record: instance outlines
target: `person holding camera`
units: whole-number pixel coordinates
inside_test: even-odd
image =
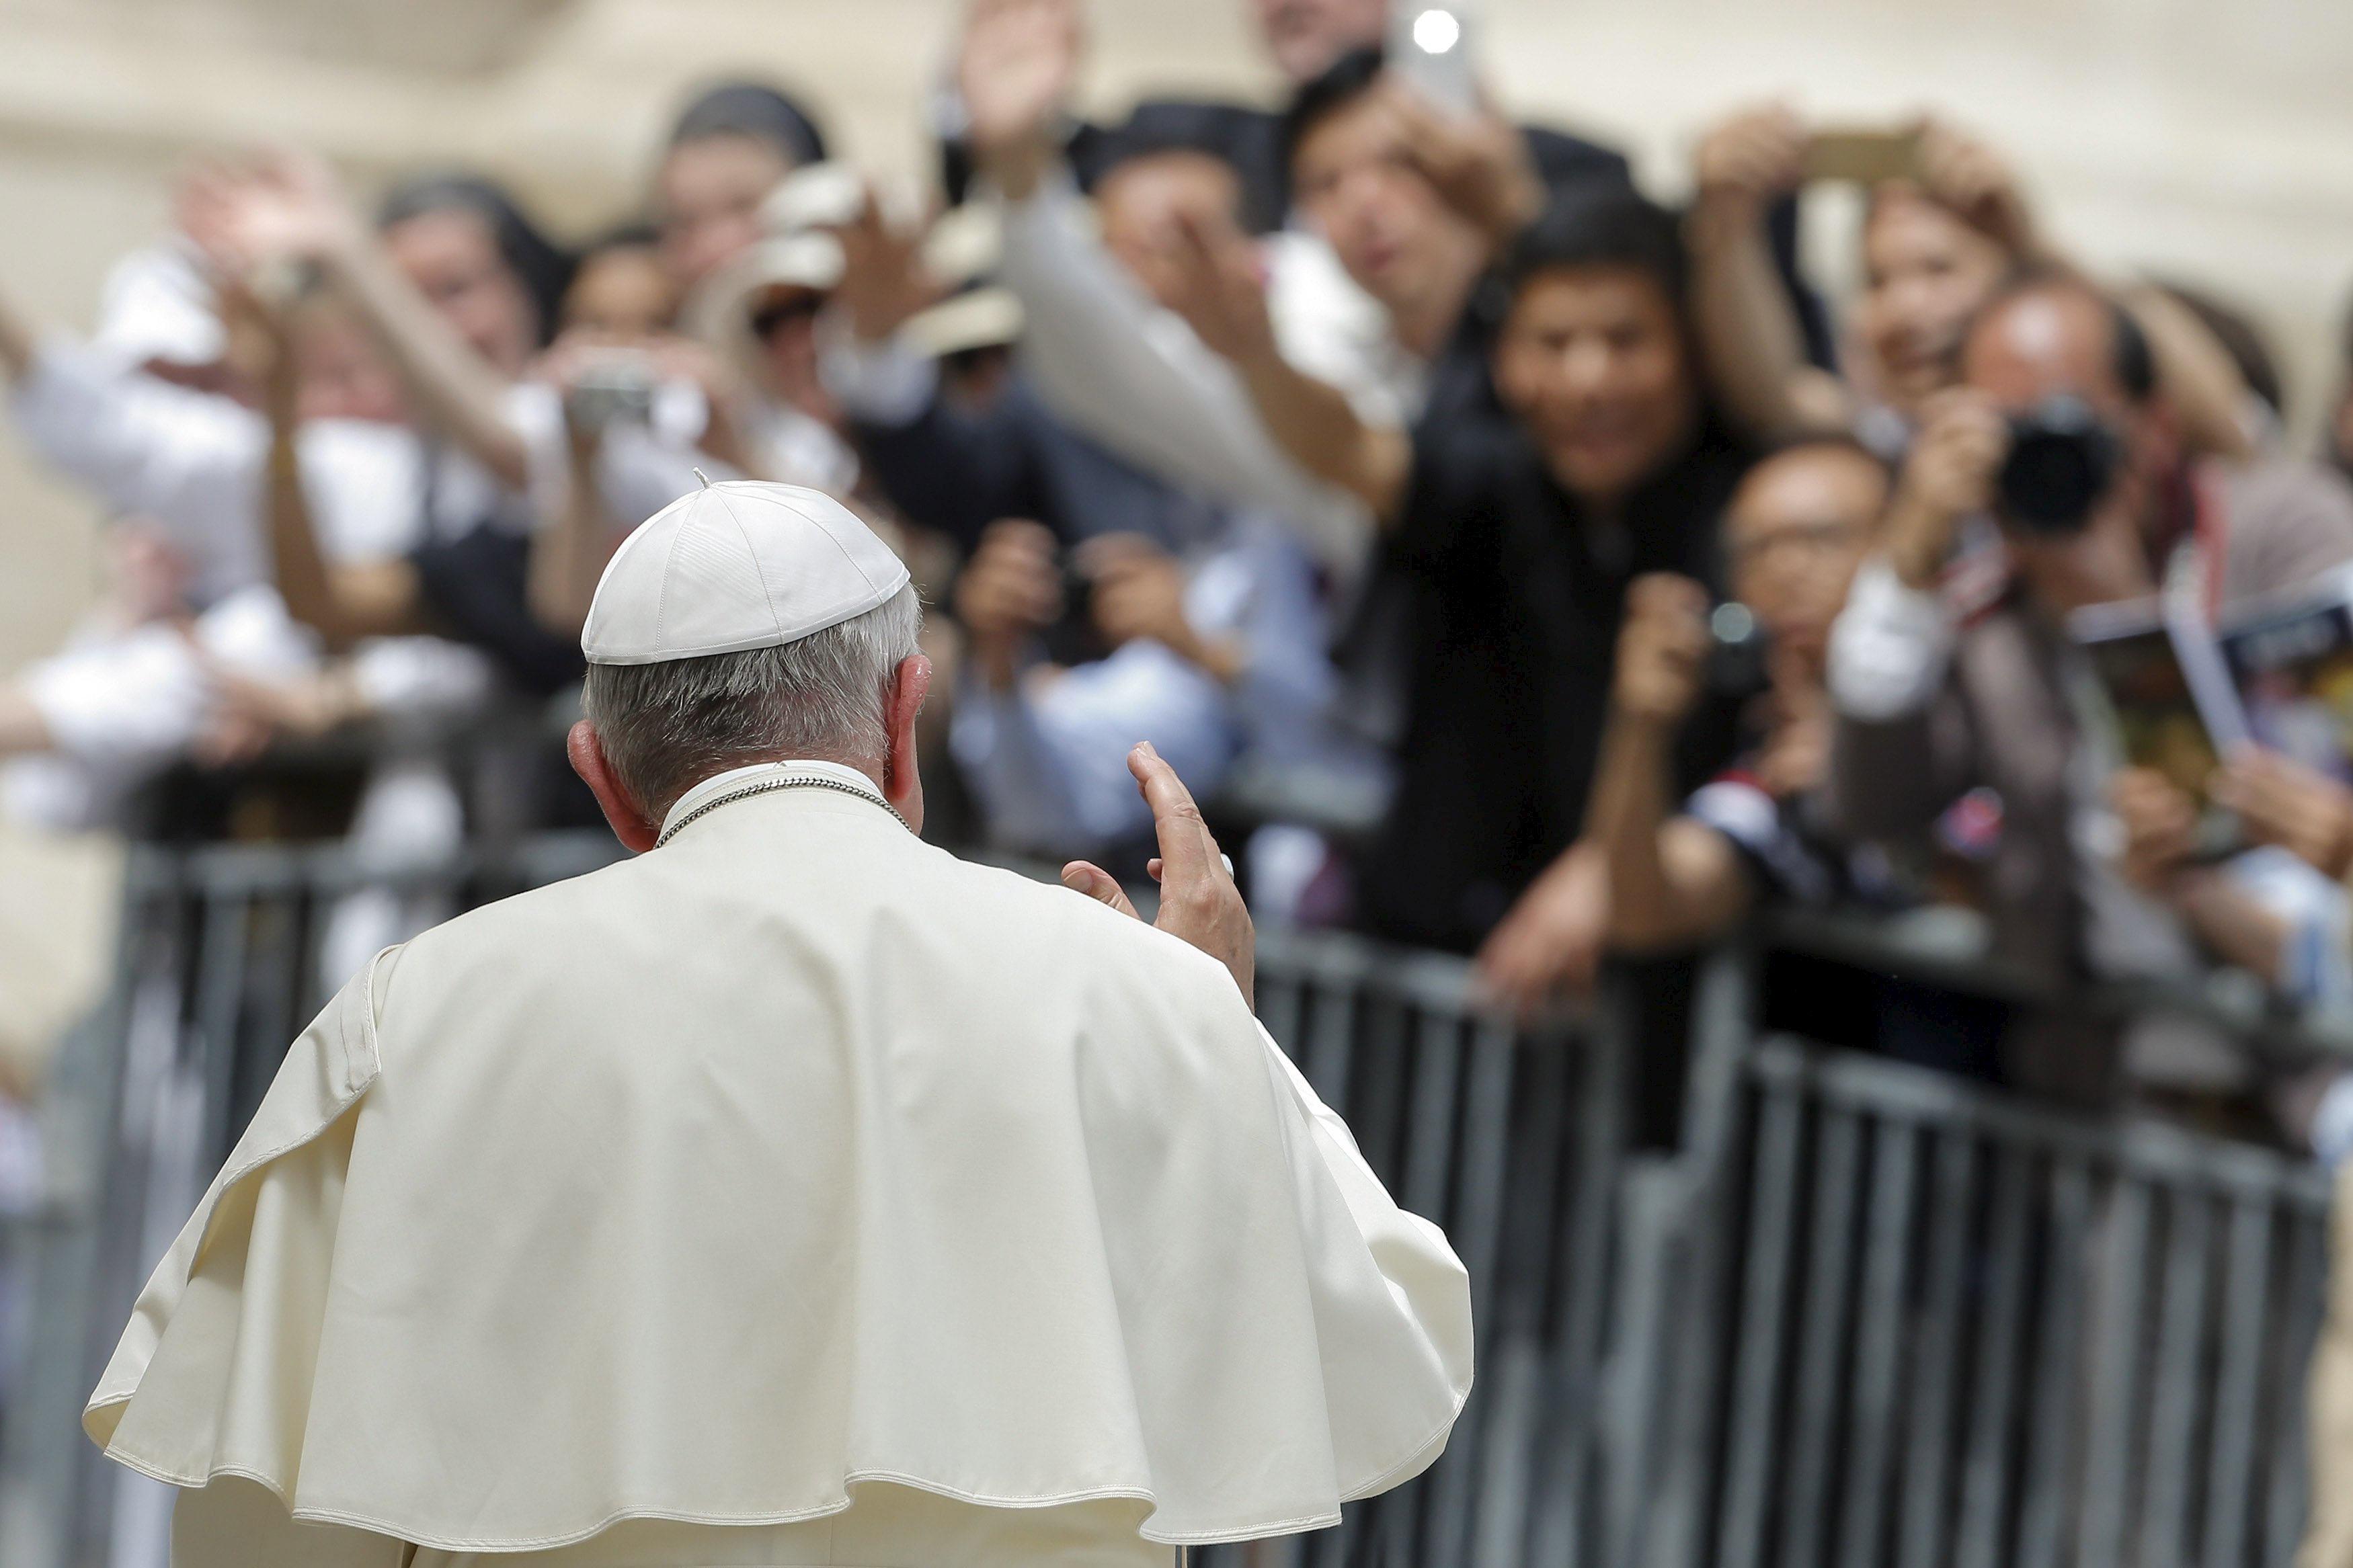
[[[1604,950],[1652,953],[1696,948],[1731,929],[1759,900],[1814,906],[1874,895],[1872,874],[1823,830],[1817,795],[1827,766],[1831,718],[1822,676],[1826,641],[1856,569],[1871,547],[1890,485],[1884,464],[1850,438],[1823,437],[1793,443],[1758,462],[1735,492],[1721,526],[1733,599],[1712,613],[1708,588],[1687,575],[1654,573],[1630,584],[1601,743],[1579,847],[1555,863],[1499,925],[1481,954],[1481,975],[1493,995],[1524,1014],[1559,991],[1590,984]],[[1742,753],[1734,765],[1685,798],[1676,787],[1676,737],[1713,689],[1736,688],[1745,700]]]
[[[968,638],[952,718],[951,746],[998,847],[1028,853],[1105,858],[1132,873],[1149,852],[1151,822],[1124,780],[1127,751],[1144,738],[1212,795],[1243,757],[1359,782],[1376,775],[1377,760],[1342,738],[1332,721],[1337,679],[1324,653],[1324,622],[1312,563],[1271,521],[1242,516],[1219,538],[1178,556],[1141,533],[1100,533],[1062,552],[1053,531],[1034,520],[1002,519],[987,529],[955,586],[955,608]]]
[[[2135,895],[2111,864],[2123,836],[2108,808],[2106,764],[2078,716],[2097,700],[2091,670],[2063,628],[2065,616],[2086,605],[2168,594],[2185,596],[2210,618],[2226,602],[2290,584],[2353,556],[2353,490],[2316,468],[2195,459],[2136,321],[2089,281],[2049,268],[2015,277],[1976,315],[1961,343],[1961,384],[1927,399],[1873,558],[1863,565],[1831,637],[1827,679],[1836,713],[1829,795],[1833,821],[1850,837],[1894,841],[1922,837],[1947,805],[1971,788],[1989,788],[2000,801],[2000,827],[1984,886],[1995,952],[2061,989],[2077,981],[2194,963],[2187,937],[2168,915]],[[2132,1041],[2060,1004],[2020,1015],[2003,1042],[2003,1073],[2017,1088],[2080,1104],[2115,1104],[2129,1079],[2144,1096],[2235,1094],[2244,1069],[2212,1046],[2136,1028]],[[1994,537],[1956,563],[1964,531],[1989,521]]]
[[[1684,226],[1693,266],[1693,310],[1703,349],[1728,411],[1750,428],[1771,434],[1851,428],[1876,450],[1899,455],[1928,414],[1931,402],[1957,381],[1959,345],[1972,318],[2016,268],[2061,262],[2014,170],[1994,149],[1959,126],[1934,116],[1878,132],[1826,131],[1779,103],[1744,108],[1711,127],[1695,150],[1695,195]],[[2156,375],[2193,448],[2240,458],[2254,451],[2245,415],[2249,386],[2214,328],[2172,290],[2141,284],[2120,297],[2151,347]],[[1824,180],[1859,180],[1866,189],[1859,255],[1862,288],[1842,341],[1841,375],[1810,362],[1808,327],[1794,309],[1775,220],[1805,184]]]

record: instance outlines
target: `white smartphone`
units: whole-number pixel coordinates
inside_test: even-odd
[[[1464,117],[1476,113],[1480,104],[1473,53],[1474,21],[1464,0],[1390,0],[1386,54],[1387,63],[1438,107]]]

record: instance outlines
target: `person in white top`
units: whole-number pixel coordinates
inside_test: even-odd
[[[1086,236],[1052,136],[1082,58],[1077,16],[1066,0],[980,0],[967,23],[958,79],[980,167],[1008,204],[1004,276],[1027,311],[1024,359],[1048,403],[1086,436],[1175,481],[1286,517],[1333,559],[1360,558],[1371,531],[1363,507],[1293,463],[1261,420],[1241,376],[1115,270]],[[1520,134],[1491,113],[1461,123],[1433,110],[1398,81],[1342,71],[1312,89],[1291,121],[1294,196],[1309,230],[1272,236],[1261,251],[1278,340],[1287,361],[1340,390],[1364,422],[1394,428],[1419,416],[1432,394],[1432,369],[1452,345],[1475,282],[1501,243],[1542,205],[1545,189]],[[1204,213],[1181,216],[1162,240],[1173,252],[1208,239],[1241,243],[1229,217]]]
[[[111,1458],[182,1489],[173,1529],[177,1568],[457,1568],[522,1552],[546,1568],[712,1564],[1167,1564],[1176,1546],[1314,1530],[1435,1460],[1469,1392],[1472,1361],[1467,1276],[1437,1227],[1396,1207],[1331,1113],[1253,1020],[1250,921],[1180,780],[1145,748],[1133,764],[1161,829],[1161,910],[1147,927],[1099,869],[1073,863],[1059,889],[925,846],[913,724],[930,679],[906,571],[857,519],[816,491],[736,482],[689,495],[626,543],[600,585],[584,638],[592,675],[572,754],[635,859],[481,909],[380,955],[296,1042],[246,1134],[150,1282],[84,1416]]]

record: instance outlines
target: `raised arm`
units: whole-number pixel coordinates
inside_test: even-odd
[[[226,276],[244,281],[267,268],[290,263],[313,265],[354,307],[389,361],[420,417],[475,457],[504,486],[522,490],[530,479],[528,443],[505,415],[505,381],[464,342],[364,228],[325,164],[311,156],[277,150],[239,167],[210,166],[189,176],[179,195],[180,225]]]
[[[1802,332],[1769,247],[1766,217],[1774,202],[1795,189],[1802,174],[1803,124],[1786,108],[1775,106],[1739,113],[1703,139],[1697,156],[1698,191],[1684,225],[1691,265],[1690,302],[1703,363],[1726,416],[1751,437],[1764,443],[1809,431],[1843,428],[1852,422],[1851,401],[1841,383],[1807,362]]]
[[[1653,574],[1630,586],[1610,707],[1584,834],[1605,847],[1610,871],[1612,945],[1638,951],[1672,948],[1697,943],[1729,928],[1746,909],[1753,889],[1736,853],[1720,832],[1675,813],[1672,752],[1677,731],[1699,697],[1709,641],[1706,590],[1686,578]]]
[[[1360,503],[1300,468],[1271,437],[1237,372],[1151,298],[1088,231],[1052,133],[1077,68],[1080,41],[1073,12],[1059,0],[984,0],[971,12],[959,64],[959,79],[983,173],[1007,199],[1003,280],[1020,298],[1027,316],[1021,346],[1023,367],[1044,402],[1072,429],[1169,482],[1229,504],[1264,509],[1297,527],[1321,559],[1345,568],[1359,560],[1368,531]]]
[[[1411,470],[1411,443],[1404,431],[1363,422],[1342,392],[1291,366],[1277,346],[1254,248],[1233,224],[1190,213],[1179,219],[1178,270],[1183,281],[1176,308],[1198,337],[1235,366],[1265,427],[1292,459],[1312,475],[1358,498],[1384,525],[1395,522]]]
[[[2158,288],[2139,286],[2120,289],[2117,296],[2147,339],[2159,386],[2175,410],[2189,445],[2200,451],[2240,460],[2253,456],[2253,442],[2241,417],[2247,393],[2246,384],[2228,353],[2200,320]],[[2021,262],[2040,261],[2071,268],[2074,264],[2034,225],[2031,207],[2012,171],[1991,149],[1947,123],[1933,121],[1925,125],[1920,142],[1921,180],[1929,195],[1993,237]]]
[[[262,501],[275,580],[291,616],[316,630],[330,648],[340,652],[363,637],[407,634],[428,629],[414,571],[406,560],[395,559],[348,565],[330,565],[319,545],[299,456],[298,378],[282,325],[254,310],[273,336],[276,349],[265,382],[265,409],[270,428]]]

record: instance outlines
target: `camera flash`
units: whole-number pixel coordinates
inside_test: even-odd
[[[1433,8],[1420,12],[1412,22],[1411,36],[1414,42],[1425,53],[1441,56],[1452,49],[1461,37],[1461,28],[1457,17],[1450,11]]]

